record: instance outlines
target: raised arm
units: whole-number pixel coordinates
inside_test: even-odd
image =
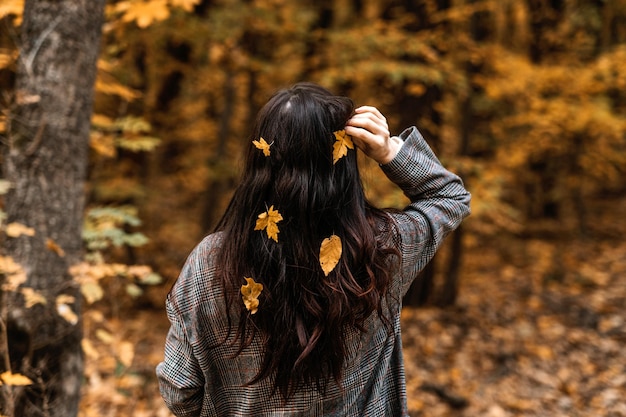
[[[348,122],[345,132],[352,136],[354,142],[367,155],[379,163],[386,176],[402,189],[411,202],[401,213],[392,213],[398,234],[396,238],[402,254],[402,263],[400,276],[400,295],[404,295],[418,274],[433,257],[446,235],[458,227],[463,219],[469,214],[470,193],[466,190],[461,179],[456,175],[444,168],[415,126],[408,128],[400,136],[390,137],[385,118],[374,107],[360,107]]]

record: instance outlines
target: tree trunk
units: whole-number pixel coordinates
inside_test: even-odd
[[[21,31],[20,58],[15,87],[15,100],[8,128],[8,140],[4,150],[4,176],[13,185],[5,200],[7,223],[16,222],[34,229],[34,234],[6,238],[5,254],[22,266],[26,274],[26,282],[21,286],[30,288],[45,297],[46,302],[27,307],[20,291],[3,292],[6,329],[11,372],[27,375],[35,383],[4,395],[4,414],[11,412],[13,416],[73,416],[77,415],[83,369],[79,292],[68,271],[69,267],[80,259],[82,247],[81,231],[84,203],[84,186],[87,166],[89,133],[95,75],[105,0],[26,0]]]
[[[231,124],[234,111],[236,96],[236,87],[234,81],[235,73],[231,68],[227,68],[225,83],[223,87],[224,97],[224,106],[221,114],[218,135],[218,143],[216,151],[208,163],[212,170],[218,170],[224,159],[226,151],[226,145],[231,135]],[[208,232],[212,231],[219,219],[219,200],[226,190],[231,178],[225,178],[222,174],[210,179],[205,196],[205,206],[202,219],[202,234],[203,236]]]

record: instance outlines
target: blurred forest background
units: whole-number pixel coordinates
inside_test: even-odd
[[[87,168],[82,236],[84,252],[63,284],[78,287],[76,296],[29,281],[29,267],[16,259],[10,242],[34,242],[43,232],[23,218],[26,205],[2,215],[0,343],[0,413],[12,417],[22,401],[41,403],[42,415],[53,415],[55,375],[46,375],[48,362],[33,362],[35,348],[13,312],[51,317],[84,330],[78,338],[85,355],[79,416],[169,416],[159,396],[153,369],[160,360],[167,327],[163,300],[191,249],[216,224],[237,182],[241,154],[257,111],[275,90],[301,80],[314,81],[361,104],[376,105],[387,117],[393,134],[416,124],[448,168],[460,174],[473,195],[472,216],[454,233],[407,297],[403,323],[410,415],[416,416],[626,416],[626,53],[626,0],[107,0],[104,9],[87,156],[62,149],[64,165],[85,157]],[[0,89],[4,179],[0,183],[5,207],[19,187],[11,182],[11,135],[24,106],[38,102],[39,96],[25,96],[19,87],[21,60],[31,60],[49,44],[42,35],[26,57],[18,52],[29,31],[21,32],[29,9],[62,2],[3,0],[0,6]],[[363,160],[364,182],[371,200],[381,206],[402,208],[406,200],[373,165]],[[49,238],[44,248],[61,259],[68,247]],[[51,39],[62,27],[52,13],[45,27]],[[29,141],[45,143],[47,127],[42,124]]]

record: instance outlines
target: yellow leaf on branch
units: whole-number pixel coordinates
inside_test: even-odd
[[[92,131],[90,134],[90,139],[89,144],[91,148],[98,154],[104,157],[113,158],[117,156],[117,150],[115,146],[115,136],[107,134],[103,134],[102,132]]]
[[[152,23],[164,20],[169,17],[170,13],[166,0],[153,0],[149,1],[131,2],[122,19],[125,22],[129,22],[136,21],[137,26],[141,28],[145,28],[151,25]]]
[[[350,136],[346,134],[345,130],[340,130],[333,133],[336,141],[333,146],[333,164],[335,164],[338,160],[347,155],[348,148],[350,149],[354,149],[354,145]]]
[[[254,140],[253,143],[255,147],[263,151],[264,156],[270,156],[270,148],[271,144],[268,144],[265,140],[265,139],[261,137],[259,141]]]
[[[19,373],[15,374],[10,371],[6,371],[0,375],[0,385],[4,384],[12,386],[21,386],[32,385],[33,381],[27,377]]]
[[[103,94],[118,96],[128,101],[131,101],[141,96],[140,93],[113,80],[109,79],[105,81],[98,77],[95,84],[95,90]]]
[[[339,261],[341,257],[342,251],[342,243],[340,238],[336,235],[331,235],[330,237],[323,240],[320,248],[319,261],[325,276],[328,276],[331,271],[335,268]]]
[[[254,230],[261,230],[266,229],[268,237],[278,242],[278,235],[279,231],[277,223],[283,219],[282,215],[276,210],[274,210],[274,206],[271,205],[267,212],[261,213],[258,217]]]
[[[254,314],[258,311],[259,302],[258,297],[263,289],[263,285],[255,282],[253,278],[246,278],[247,284],[241,286],[242,299],[247,310]]]

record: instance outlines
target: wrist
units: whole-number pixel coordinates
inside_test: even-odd
[[[387,164],[393,160],[399,151],[403,144],[403,142],[398,136],[393,136],[389,138],[387,150],[384,156],[380,157],[377,162],[381,165]]]

